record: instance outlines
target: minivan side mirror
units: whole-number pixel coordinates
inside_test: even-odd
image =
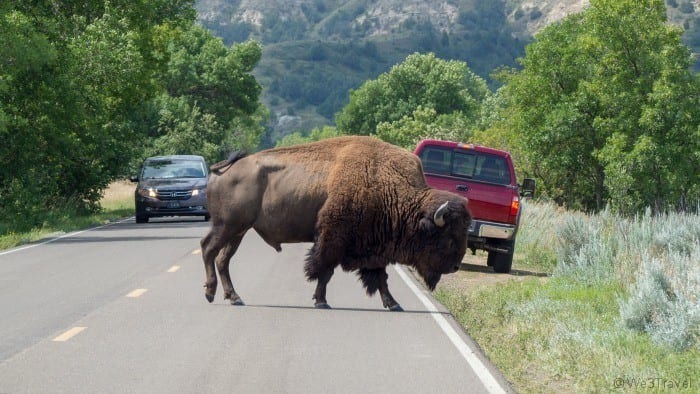
[[[520,188],[520,195],[523,197],[534,197],[536,188],[536,183],[535,179],[531,178],[525,178]]]
[[[133,175],[129,178],[131,182],[137,182],[139,181],[139,177],[137,175]]]

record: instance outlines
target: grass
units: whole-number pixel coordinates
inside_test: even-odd
[[[534,279],[508,282],[497,287],[485,286],[473,291],[460,293],[441,290],[436,295],[481,346],[489,357],[503,372],[518,392],[603,392],[623,388],[634,391],[635,387],[616,387],[618,378],[645,380],[659,378],[698,385],[690,379],[697,379],[700,353],[697,349],[679,352],[654,344],[649,336],[626,328],[619,323],[619,308],[616,300],[621,286],[612,283],[600,286],[592,286],[562,278],[552,278],[545,281]]]
[[[76,230],[107,223],[111,221],[131,216],[134,212],[134,185],[127,181],[118,181],[113,183],[106,189],[103,197],[100,201],[101,212],[85,215],[79,215],[75,211],[68,209],[57,210],[46,213],[44,222],[25,232],[16,232],[10,231],[0,235],[0,249],[5,249],[36,241],[44,238],[58,235]]]
[[[633,392],[645,389],[679,389],[686,392],[697,392],[700,385],[700,302],[700,217],[692,214],[644,215],[634,218],[622,218],[607,212],[595,215],[568,212],[547,204],[530,204],[526,207],[516,249],[515,268],[525,267],[552,274],[545,278],[532,278],[469,288],[441,287],[435,295],[453,314],[519,392],[585,392],[614,391]]]

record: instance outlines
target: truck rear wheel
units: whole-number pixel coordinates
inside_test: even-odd
[[[493,267],[495,273],[509,273],[511,270],[513,258],[514,246],[514,240],[510,241],[504,242],[500,245],[505,248],[511,252],[503,253],[495,251],[489,251],[487,259],[487,265]]]
[[[493,267],[495,273],[508,273],[511,271],[513,255],[512,253],[501,253],[492,251],[488,253],[488,257],[487,264]]]

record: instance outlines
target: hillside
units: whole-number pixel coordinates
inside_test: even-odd
[[[263,43],[263,57],[254,74],[264,88],[263,101],[271,109],[273,117],[267,143],[270,144],[280,136],[295,130],[308,130],[316,126],[332,123],[333,115],[344,106],[348,99],[348,91],[384,72],[413,52],[433,52],[441,58],[464,60],[474,72],[488,80],[493,89],[497,85],[488,78],[491,72],[500,66],[517,66],[516,58],[524,54],[524,47],[541,28],[572,13],[579,12],[589,4],[588,0],[497,0],[485,2],[478,0],[248,0],[197,0],[200,22],[223,39],[226,44],[253,39]],[[685,40],[696,52],[700,52],[700,0],[666,0],[670,21],[686,28]]]

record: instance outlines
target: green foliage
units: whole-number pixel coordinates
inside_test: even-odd
[[[432,108],[425,108],[419,105],[417,109],[409,116],[405,116],[400,120],[392,122],[382,122],[377,125],[377,131],[373,135],[387,142],[409,149],[413,149],[420,140],[427,138],[432,138],[456,141],[469,141],[471,136],[470,132],[474,120],[466,118],[461,112],[456,112],[438,115],[436,110]]]
[[[149,139],[135,161],[134,166],[147,156],[167,154],[200,154],[209,162],[215,162],[232,150],[243,149],[253,150],[257,146],[263,131],[260,123],[266,116],[265,110],[259,105],[260,86],[251,73],[261,56],[261,47],[253,40],[227,48],[221,40],[203,28],[193,25],[184,30],[173,31],[173,39],[169,40],[164,54],[168,60],[163,80],[165,92],[151,101],[143,122],[148,129]]]
[[[253,41],[235,45],[229,49],[224,46],[223,42],[204,29],[193,25],[169,43],[168,49],[169,59],[167,74],[165,82],[168,94],[175,97],[186,96],[192,105],[195,101],[206,112],[214,114],[225,125],[237,116],[254,114],[259,105],[258,98],[261,88],[251,73],[261,56],[261,46]]]
[[[494,123],[496,131],[512,135],[503,139],[523,146],[514,148],[527,157],[525,172],[542,179],[540,190],[559,203],[575,208],[599,211],[608,203],[621,212],[638,212],[648,206],[658,210],[690,203],[700,184],[700,141],[697,137],[700,124],[700,80],[689,72],[690,60],[688,49],[680,41],[681,31],[666,24],[664,1],[654,0],[649,5],[633,1],[597,0],[583,13],[570,16],[560,23],[545,28],[527,48],[522,71],[501,72],[500,77],[507,85],[504,90],[503,121]]]
[[[335,116],[338,129],[346,133],[369,135],[377,132],[377,126],[382,123],[406,122],[419,107],[434,109],[436,115],[451,114],[459,111],[465,119],[476,119],[481,103],[488,93],[488,89],[484,80],[472,73],[464,62],[437,59],[434,54],[420,54],[416,53],[407,57],[403,63],[393,66],[390,72],[382,74],[375,80],[366,81],[358,90],[351,91],[349,104]],[[391,133],[387,129],[383,133]]]
[[[315,128],[307,135],[301,132],[295,132],[288,135],[278,141],[275,147],[280,147],[296,145],[320,140],[335,137],[343,135],[335,128],[328,126],[320,128]]]
[[[167,151],[204,154],[215,159],[226,149],[237,145],[256,146],[262,132],[260,122],[267,114],[258,102],[260,87],[250,73],[262,56],[260,46],[251,42],[227,48],[208,32],[194,25],[194,0],[160,0],[110,1],[92,0],[75,5],[71,2],[3,2],[0,6],[0,216],[0,231],[15,231],[43,225],[48,211],[77,212],[96,211],[102,190],[114,179],[124,176],[136,158],[148,152]]]
[[[73,10],[70,6],[51,8],[47,5],[31,6],[25,2],[7,4],[0,9],[3,38],[0,47],[4,60],[0,68],[1,93],[0,106],[5,121],[2,127],[3,138],[0,159],[3,174],[0,178],[0,211],[7,223],[21,227],[39,223],[47,210],[73,205],[78,209],[95,209],[100,192],[128,161],[134,134],[128,119],[140,106],[153,88],[151,81],[157,67],[152,58],[144,55],[145,44],[151,37],[148,14],[136,15],[117,5],[93,2],[78,10]]]

